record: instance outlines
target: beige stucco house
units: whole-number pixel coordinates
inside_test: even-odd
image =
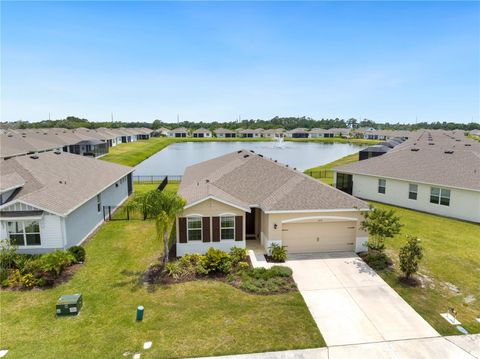
[[[240,150],[188,167],[185,172],[178,193],[188,201],[183,212],[178,216],[176,224],[176,248],[178,257],[188,253],[204,253],[211,247],[228,251],[232,247],[262,246],[266,252],[273,242],[287,246],[289,253],[295,253],[333,251],[362,251],[368,235],[359,227],[363,218],[362,212],[369,208],[365,202],[325,184],[287,166],[247,150]]]

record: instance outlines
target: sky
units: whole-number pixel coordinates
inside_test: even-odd
[[[8,121],[57,119],[71,115],[95,121],[110,121],[112,111],[114,120],[150,122],[156,119],[175,123],[178,115],[181,121],[233,121],[239,118],[269,119],[275,116],[309,116],[313,118],[366,118],[379,122],[411,123],[425,121],[480,122],[480,2],[32,2],[9,2],[1,1],[1,121]]]

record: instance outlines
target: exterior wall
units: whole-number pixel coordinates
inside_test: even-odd
[[[431,185],[399,180],[390,179],[386,178],[386,193],[382,194],[378,193],[378,177],[359,175],[353,175],[353,195],[360,198],[376,201],[416,210],[459,219],[476,222],[480,222],[480,192],[452,188],[434,185],[436,187],[450,189],[450,206],[430,203],[430,193]],[[409,188],[409,184],[418,184],[418,189],[417,200],[412,200],[408,198]]]
[[[242,216],[243,230],[243,236],[242,241],[231,241],[233,240],[214,242],[205,242],[193,241],[185,243],[179,243],[178,232],[179,234],[179,222],[177,216],[176,225],[176,232],[177,236],[176,241],[177,256],[182,256],[191,253],[196,253],[205,254],[211,247],[228,252],[233,247],[238,247],[245,248],[246,244],[245,239],[246,225],[245,216],[245,212],[236,208],[212,199],[209,199],[185,210],[183,212],[179,217],[199,216],[206,217],[213,217],[228,214],[238,216]],[[210,229],[210,238],[213,239],[212,231],[213,229],[211,224]]]
[[[63,249],[64,238],[63,227],[63,218],[54,214],[45,212],[39,221],[41,245],[37,246],[18,246],[18,252],[21,253],[40,254],[43,253],[50,252],[57,249]],[[7,231],[7,224],[8,220],[2,220],[0,223],[0,238],[5,240],[8,236]],[[12,219],[12,221],[20,221],[23,219],[19,218],[17,219]]]
[[[264,214],[265,217],[262,222],[262,230],[264,241],[263,245],[267,252],[271,242],[281,243],[282,239],[282,221],[299,218],[323,216],[328,217],[342,217],[355,218],[357,219],[356,240],[356,252],[366,251],[366,247],[363,245],[366,241],[369,235],[359,227],[363,219],[363,214],[359,211],[355,211],[353,212],[314,212],[292,213],[282,213]],[[276,229],[274,228],[275,224],[278,225]]]
[[[66,247],[70,247],[79,244],[99,226],[103,221],[103,206],[111,206],[115,207],[121,204],[128,196],[128,189],[126,176],[121,180],[120,180],[103,191],[101,195],[101,209],[99,213],[97,210],[97,201],[96,196],[92,198],[67,216],[65,220],[66,236]]]

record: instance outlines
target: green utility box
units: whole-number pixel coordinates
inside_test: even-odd
[[[58,300],[56,306],[56,315],[59,316],[76,315],[79,313],[83,303],[82,294],[70,294],[68,295],[62,295]]]

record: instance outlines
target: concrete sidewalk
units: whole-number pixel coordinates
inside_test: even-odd
[[[324,348],[261,353],[214,357],[218,359],[480,359],[480,335],[469,335],[446,337],[442,337],[415,339],[362,344],[335,346]]]

